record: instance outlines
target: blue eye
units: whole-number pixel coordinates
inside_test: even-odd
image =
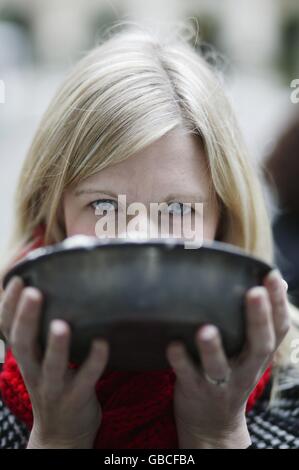
[[[116,211],[118,207],[117,205],[117,201],[110,199],[98,199],[90,204],[91,207],[95,210],[95,214],[98,215],[103,215],[104,212],[107,212]]]
[[[189,204],[177,202],[172,202],[168,204],[168,212],[173,215],[184,215],[189,213],[193,210]]]

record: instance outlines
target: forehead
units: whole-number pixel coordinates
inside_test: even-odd
[[[199,191],[207,196],[210,180],[207,169],[206,158],[199,136],[189,134],[179,129],[175,129],[125,160],[104,169],[75,186],[77,190],[90,188],[108,190],[134,197],[140,197],[155,195],[162,198],[164,193],[178,192],[179,194]]]

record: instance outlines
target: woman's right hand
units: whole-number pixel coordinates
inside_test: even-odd
[[[53,320],[50,326],[46,351],[42,360],[37,341],[42,300],[42,294],[38,289],[31,287],[25,287],[21,278],[16,276],[11,279],[2,296],[0,308],[0,328],[10,346],[17,361],[30,397],[32,405],[34,421],[27,448],[92,448],[102,417],[102,411],[95,392],[95,386],[97,381],[103,373],[107,363],[109,352],[109,346],[107,341],[100,339],[93,342],[89,356],[78,370],[68,369],[70,339],[71,335],[69,325],[61,320]]]

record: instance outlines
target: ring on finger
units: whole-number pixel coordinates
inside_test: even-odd
[[[208,383],[215,385],[219,387],[223,387],[227,385],[229,383],[231,375],[231,369],[228,369],[228,370],[225,376],[219,379],[215,379],[211,377],[210,376],[207,372],[204,371],[204,376]]]

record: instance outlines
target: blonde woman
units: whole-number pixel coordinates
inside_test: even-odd
[[[47,110],[37,131],[23,167],[17,190],[16,225],[12,244],[14,260],[40,244],[53,244],[75,234],[95,235],[96,209],[104,207],[106,211],[122,210],[117,204],[118,194],[125,194],[129,203],[137,201],[147,206],[152,202],[166,202],[173,220],[182,216],[185,201],[204,203],[204,239],[230,243],[268,262],[273,262],[271,231],[259,183],[243,144],[240,132],[221,84],[205,60],[181,38],[166,40],[140,28],[129,27],[115,34],[84,57],[66,79]],[[298,334],[295,325],[298,312],[287,301],[286,289],[278,271],[274,270],[264,280],[264,285],[250,289],[246,295],[247,342],[243,353],[232,362],[226,358],[217,328],[211,324],[200,328],[195,339],[204,370],[194,368],[181,342],[169,344],[166,353],[175,380],[171,397],[165,381],[172,375],[158,377],[149,373],[138,376],[104,376],[110,346],[105,341],[94,341],[88,358],[79,369],[68,369],[68,348],[71,335],[68,324],[58,318],[51,325],[46,353],[42,361],[35,345],[43,294],[35,288],[24,287],[21,278],[14,278],[3,293],[1,307],[1,330],[10,347],[1,375],[0,441],[3,447],[52,448],[86,448],[99,447],[122,448],[232,448],[298,446],[299,426],[290,431],[290,420],[286,412],[282,421],[277,419],[283,397],[267,411],[270,391],[277,396],[282,381],[286,393],[299,393],[296,387],[296,361],[292,360],[292,342]],[[149,401],[138,402],[141,392]],[[104,389],[109,379],[111,387]]]

